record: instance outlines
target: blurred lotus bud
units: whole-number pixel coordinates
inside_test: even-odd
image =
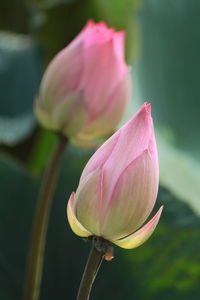
[[[38,98],[35,105],[35,111],[38,119],[42,125],[48,129],[60,132],[68,137],[75,143],[80,144],[92,144],[94,139],[100,138],[112,132],[120,120],[127,105],[130,91],[130,71],[125,62],[124,55],[124,31],[115,32],[113,28],[108,28],[104,22],[96,23],[89,21],[85,27],[80,33],[67,47],[57,54],[47,68],[42,80]]]
[[[157,150],[151,114],[151,108],[150,104],[145,103],[136,115],[101,146],[92,157],[87,164],[83,171],[76,194],[72,193],[68,203],[67,212],[70,225],[73,231],[78,235],[84,237],[92,235],[98,236],[110,241],[123,248],[129,249],[137,247],[146,241],[155,229],[161,214],[162,206],[158,211],[154,217],[145,225],[141,227],[153,209],[157,195],[159,178],[159,174]]]

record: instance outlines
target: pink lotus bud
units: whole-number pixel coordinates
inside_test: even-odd
[[[158,222],[162,210],[162,206],[154,217],[144,226],[140,228],[151,212],[153,208],[157,196],[159,177],[159,173],[157,151],[151,114],[151,104],[145,103],[136,115],[101,146],[92,157],[87,164],[83,171],[76,194],[72,193],[68,203],[67,213],[69,222],[72,229],[76,234],[83,237],[93,235],[101,237],[110,241],[123,248],[134,248],[140,245],[146,241],[152,233]]]
[[[89,21],[85,27],[75,39],[52,60],[45,73],[42,80],[38,98],[36,102],[35,109],[36,114],[41,124],[46,128],[60,132],[78,144],[84,143],[103,136],[112,132],[121,119],[129,97],[130,87],[130,75],[129,69],[125,62],[124,55],[124,31],[115,32],[113,28],[108,28],[104,22],[96,23]]]

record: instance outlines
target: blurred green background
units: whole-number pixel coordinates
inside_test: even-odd
[[[99,300],[115,299],[138,300],[199,299],[200,275],[200,104],[200,0],[34,0],[1,0],[0,5],[0,188],[0,300],[20,300],[21,294],[30,230],[40,178],[55,142],[55,136],[45,131],[38,126],[32,112],[33,99],[37,93],[43,70],[52,57],[72,40],[84,25],[88,19],[104,20],[113,28],[126,30],[126,60],[132,66],[133,82],[133,97],[130,109],[123,121],[128,119],[145,100],[152,103],[154,123],[156,127],[160,162],[160,188],[157,207],[163,203],[165,207],[160,223],[151,239],[142,246],[133,250],[122,250],[115,247],[115,259],[111,262],[105,262],[98,275],[91,299]],[[82,273],[90,245],[85,243],[70,231],[65,215],[66,203],[71,191],[76,189],[80,174],[92,151],[78,149],[70,145],[66,150],[51,217],[48,235],[41,300],[74,299]]]

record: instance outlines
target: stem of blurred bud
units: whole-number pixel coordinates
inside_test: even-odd
[[[58,136],[58,141],[54,149],[49,163],[47,166],[43,176],[38,199],[36,204],[36,208],[35,215],[33,222],[32,235],[31,237],[29,254],[27,260],[27,264],[26,269],[24,286],[23,295],[23,300],[38,300],[39,298],[43,267],[47,232],[49,221],[53,200],[54,193],[59,173],[60,165],[61,160],[64,152],[65,147],[67,143],[67,138],[61,135]]]
[[[103,260],[104,259],[110,261],[113,257],[113,250],[112,246],[110,242],[99,237],[94,236],[92,242],[92,248],[89,255],[82,278],[76,300],[87,300],[89,299],[92,286],[100,267]]]

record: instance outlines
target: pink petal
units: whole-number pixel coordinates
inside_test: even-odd
[[[157,154],[154,134],[150,111],[150,104],[145,103],[136,115],[111,137],[99,148],[88,162],[82,173],[81,180],[91,172],[97,168],[104,165],[104,169],[105,177],[108,173],[108,183],[106,180],[106,183],[109,187],[111,195],[119,176],[127,166],[145,150],[151,145],[151,151],[154,155],[152,155],[152,159],[157,162]],[[109,174],[112,174],[112,180],[109,179]],[[157,166],[157,172],[158,170],[158,164]]]
[[[113,131],[122,118],[124,112],[126,108],[129,101],[130,96],[131,84],[129,71],[126,76],[124,76],[123,80],[119,83],[113,92],[110,96],[110,100],[105,110],[95,117],[94,120],[90,120],[83,128],[83,131],[80,132],[79,136],[77,136],[77,140],[82,138],[82,140],[92,140],[108,134]]]
[[[119,132],[116,132],[113,136],[106,141],[95,153],[90,159],[87,164],[82,173],[80,180],[80,182],[92,172],[96,169],[102,167],[105,162],[111,154],[113,152],[114,148],[116,145],[119,138]]]
[[[125,168],[146,150],[149,148],[150,141],[155,142],[153,126],[151,116],[150,108],[150,104],[145,103],[136,115],[119,130],[120,136],[114,149],[112,153],[106,161],[103,166],[103,170],[105,179],[105,186],[109,186],[109,194],[106,196],[110,199],[112,192],[119,177]],[[151,146],[151,149],[156,149],[156,144]],[[155,167],[158,172],[158,166],[155,161]],[[152,156],[153,161],[157,154],[157,151],[156,154]],[[110,174],[112,174],[112,178],[110,178]]]
[[[125,31],[118,31],[120,32],[115,32],[114,37],[114,49],[117,56],[121,65],[122,70],[123,70],[125,63],[126,65],[125,56],[125,52],[124,47],[125,43],[124,38],[125,40]]]
[[[95,235],[99,236],[100,232],[99,230],[99,226],[101,218],[101,214],[102,210],[101,208],[102,202],[101,188],[102,174],[101,169],[97,169],[91,173],[81,181],[76,192],[75,198],[74,207],[75,214],[80,223],[91,232]]]
[[[99,41],[99,35],[104,33],[98,33],[93,32],[84,44],[83,57],[83,72],[80,83],[79,88],[85,90],[85,97],[90,114],[90,119],[94,118],[105,110],[108,105],[109,100],[112,93],[115,88],[122,79],[128,67],[124,64],[122,69],[121,62],[118,58],[115,52],[114,47],[114,39],[112,38],[106,41],[104,39],[101,44],[95,43],[93,42],[96,37]],[[94,36],[92,39],[92,35]],[[90,40],[90,44],[88,44]]]
[[[154,217],[146,224],[140,229],[134,233],[120,240],[117,240],[113,241],[113,243],[122,248],[128,249],[132,249],[137,247],[143,244],[151,235],[155,229],[156,226],[159,220],[163,207],[163,205],[158,211]]]
[[[103,26],[96,24],[93,29],[88,33],[86,38],[85,39],[84,43],[86,48],[88,48],[91,46],[96,45],[94,44],[100,45],[108,41],[112,38],[113,34],[113,29],[107,28],[106,28]]]
[[[93,235],[83,227],[77,219],[74,214],[73,207],[73,205],[75,193],[72,193],[69,199],[67,206],[67,215],[70,226],[73,232],[77,235],[83,237],[87,237],[91,235]]]
[[[104,182],[102,196],[104,203],[103,207],[104,211],[101,213],[105,216],[101,224],[101,234],[104,238],[111,239],[117,239],[127,235],[141,226],[150,214],[155,203],[158,189],[158,175],[153,162],[147,149],[142,154],[131,163],[122,173],[118,179],[110,198],[107,193],[110,194],[110,190],[106,189],[105,180],[112,182],[113,173],[110,173],[108,179],[108,173],[106,179],[104,177]],[[104,171],[103,174],[105,176]]]
[[[114,32],[114,29],[107,26],[107,24],[103,21],[101,21],[97,23],[96,26],[103,31],[106,31],[111,30],[109,31]]]
[[[80,79],[82,72],[82,44],[80,43],[73,47],[67,47],[58,53],[52,61],[47,68],[45,72],[41,83],[40,94],[40,100],[45,107],[46,110],[53,110],[56,105],[66,99],[68,95],[72,93],[73,91],[77,89]]]

